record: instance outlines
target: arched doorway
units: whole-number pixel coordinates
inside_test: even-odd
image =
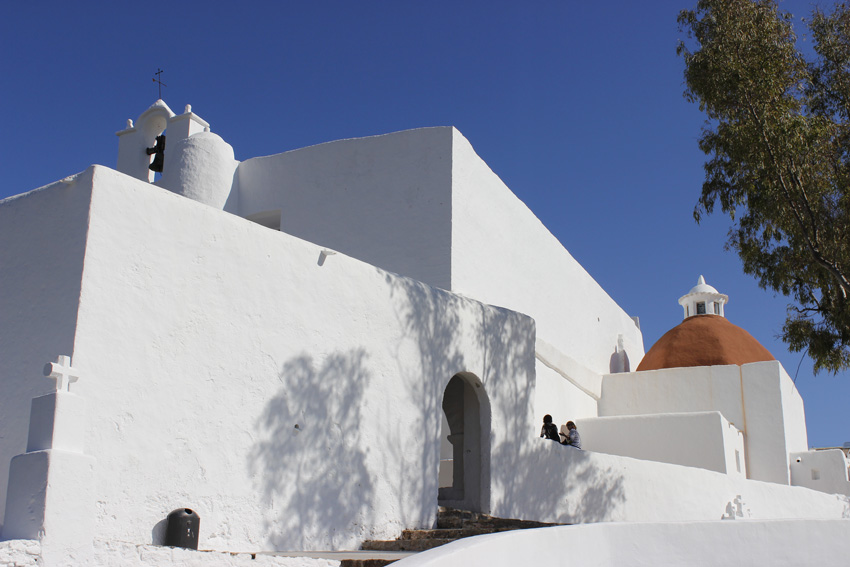
[[[482,383],[474,374],[463,372],[453,376],[446,387],[442,402],[442,420],[440,454],[440,484],[438,500],[439,505],[455,508],[489,513],[490,477],[489,473],[490,441],[490,404]]]

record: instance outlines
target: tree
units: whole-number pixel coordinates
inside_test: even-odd
[[[809,61],[798,49],[790,13],[779,11],[774,0],[700,0],[694,10],[681,11],[677,21],[690,40],[679,44],[677,51],[685,60],[685,98],[698,104],[707,117],[698,145],[708,156],[702,193],[694,212],[697,222],[717,206],[733,220],[726,247],[738,253],[746,273],[755,276],[761,286],[793,298],[781,336],[793,352],[808,350],[816,372],[824,369],[834,373],[850,367],[850,124],[850,9],[841,3],[829,15],[816,9],[809,23],[814,51]]]

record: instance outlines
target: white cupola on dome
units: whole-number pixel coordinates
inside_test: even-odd
[[[728,301],[728,296],[720,293],[713,287],[707,284],[701,274],[697,284],[685,295],[679,298],[678,303],[683,306],[685,319],[692,316],[699,315],[717,315],[725,317],[724,312],[724,306]]]

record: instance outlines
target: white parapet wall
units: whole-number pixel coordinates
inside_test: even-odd
[[[591,451],[706,469],[746,479],[744,443],[742,433],[725,419],[719,411],[706,412],[662,414],[615,417],[583,418],[575,420],[582,439],[583,448]]]
[[[850,498],[840,495],[826,494],[805,488],[751,480],[699,468],[656,462],[576,449],[535,437],[533,443],[524,443],[502,463],[514,473],[493,478],[492,513],[497,516],[562,523],[696,521],[718,520],[722,518],[761,519],[840,519],[850,515]]]
[[[848,476],[848,461],[842,449],[821,450],[791,453],[790,460],[791,481],[793,485],[806,487],[823,492],[834,494],[850,495],[850,480]]]
[[[847,563],[846,543],[850,535],[850,520],[819,521],[788,520],[784,521],[762,521],[619,524],[615,523],[530,529],[467,538],[402,560],[394,564],[400,567],[465,567],[469,565],[486,565],[490,567],[513,567],[519,565],[578,567],[642,567],[656,565],[699,567],[727,567],[731,565],[745,565],[749,567],[845,567]]]

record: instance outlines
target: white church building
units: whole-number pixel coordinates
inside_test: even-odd
[[[427,128],[335,142],[238,162],[231,147],[188,107],[176,116],[161,99],[119,133],[117,169],[97,165],[44,187],[0,201],[0,565],[248,565],[238,552],[355,550],[366,540],[396,538],[404,529],[433,527],[439,506],[568,525],[469,538],[401,561],[397,565],[814,565],[846,565],[850,520],[849,464],[842,450],[809,451],[802,398],[784,369],[752,336],[725,318],[727,297],[701,279],[680,298],[684,319],[645,353],[638,320],[621,309],[452,127]],[[165,517],[178,508],[192,508],[200,517],[199,548],[219,553],[184,552],[179,561],[162,545]],[[539,438],[543,415],[577,423],[583,450]],[[335,561],[256,556],[267,564],[336,565]],[[159,158],[160,177],[149,168]]]

